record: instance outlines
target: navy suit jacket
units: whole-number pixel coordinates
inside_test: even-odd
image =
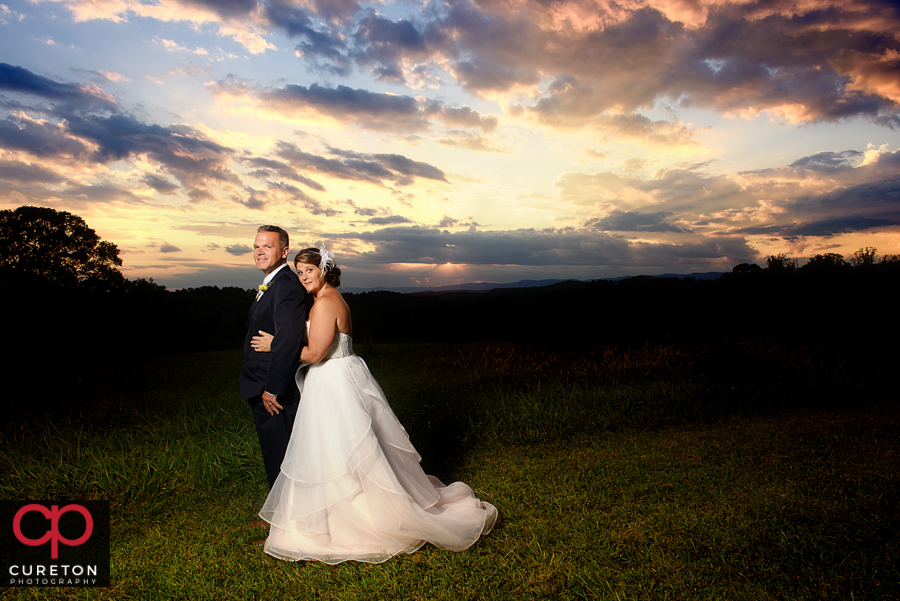
[[[293,271],[287,266],[279,271],[269,284],[268,290],[251,305],[244,343],[244,361],[239,380],[241,396],[246,399],[261,395],[266,391],[279,397],[279,402],[299,399],[299,391],[296,386],[294,377],[299,364],[299,358],[305,333],[306,313],[306,292]],[[274,335],[270,353],[257,353],[250,345],[252,337],[258,335],[259,329]]]

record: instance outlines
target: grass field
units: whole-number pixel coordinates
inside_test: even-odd
[[[208,353],[118,364],[72,383],[90,403],[73,403],[63,415],[7,427],[0,434],[0,499],[97,498],[112,501],[112,586],[107,589],[4,589],[5,599],[201,599],[739,599],[754,600],[900,599],[900,442],[900,407],[896,384],[877,366],[867,370],[828,354],[752,341],[697,348],[663,345],[631,349],[589,348],[576,352],[508,346],[360,345],[356,351],[366,359],[422,455],[425,470],[447,480],[462,479],[500,509],[501,521],[496,530],[462,554],[430,548],[377,565],[288,563],[266,556],[256,544],[266,531],[249,526],[268,492],[249,410],[235,390],[241,352]],[[46,401],[58,409],[64,397]]]

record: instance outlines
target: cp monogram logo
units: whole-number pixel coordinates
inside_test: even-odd
[[[22,507],[16,514],[13,521],[13,531],[17,539],[24,544],[30,546],[37,546],[45,544],[49,540],[51,544],[51,559],[58,559],[58,547],[59,541],[68,546],[78,546],[83,544],[89,539],[93,529],[93,517],[84,506],[75,504],[66,505],[61,509],[56,505],[52,505],[50,509],[45,506],[37,504],[30,504]],[[50,527],[44,536],[37,539],[29,539],[21,532],[21,520],[24,515],[34,511],[40,513],[51,522]],[[85,520],[85,531],[82,536],[74,540],[67,539],[59,533],[59,519],[63,514],[73,511],[81,514]]]

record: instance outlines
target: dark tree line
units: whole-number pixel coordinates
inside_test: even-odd
[[[148,279],[127,280],[121,273],[118,247],[100,239],[84,220],[69,213],[34,207],[21,207],[13,211],[0,211],[0,300],[3,315],[0,336],[7,351],[3,365],[5,428],[44,414],[73,414],[102,397],[108,378],[129,379],[121,372],[142,357],[240,347],[253,292],[238,288],[208,287],[170,291]]]
[[[115,357],[234,348],[242,339],[247,310],[253,298],[252,292],[238,288],[207,287],[170,291],[150,280],[127,280],[117,268],[122,264],[117,246],[100,239],[81,217],[47,208],[25,206],[0,212],[0,287],[5,318],[2,328],[3,340],[15,342],[17,350],[26,357],[56,355],[66,362],[90,357],[93,362]]]
[[[833,253],[817,255],[801,266],[785,255],[769,256],[765,267],[744,263],[716,280],[638,276],[619,281],[566,282],[546,287],[469,292],[408,294],[373,292],[344,295],[354,314],[355,338],[361,342],[515,342],[631,345],[658,340],[701,342],[731,337],[762,336],[831,346],[872,344],[898,332],[894,315],[900,278],[900,256],[888,255],[877,261],[876,249],[866,246],[848,259]],[[93,360],[235,348],[240,347],[254,291],[231,287],[207,287],[170,291],[150,280],[126,280],[116,268],[121,264],[115,245],[100,240],[80,217],[50,209],[22,207],[13,211],[0,211],[0,272],[5,310],[4,341],[14,340],[26,357],[52,352],[64,359],[89,357]]]
[[[846,261],[839,254],[818,255],[799,268],[794,260],[782,255],[769,256],[766,267],[744,263],[715,280],[640,276],[617,281],[567,282],[541,288],[497,289],[484,293],[465,292],[419,295],[403,295],[385,292],[344,295],[354,312],[355,339],[466,342],[521,342],[634,345],[649,341],[708,342],[727,338],[766,337],[833,348],[867,344],[867,349],[882,349],[899,328],[895,315],[900,283],[900,257],[891,254],[875,262],[875,248],[866,247]]]

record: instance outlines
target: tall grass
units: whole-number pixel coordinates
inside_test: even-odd
[[[235,387],[241,353],[223,352],[156,359],[84,375],[83,387],[102,382],[67,413],[0,430],[0,499],[108,498],[112,505],[112,586],[108,589],[5,589],[8,598],[285,599],[899,599],[900,414],[894,381],[838,357],[753,341],[690,348],[671,344],[636,348],[544,349],[523,346],[359,345],[357,352],[366,359],[424,458],[425,469],[446,479],[462,479],[501,510],[500,527],[465,553],[450,553],[431,548],[378,565],[284,563],[265,555],[255,544],[266,532],[249,526],[268,492],[251,418]]]
[[[839,357],[802,348],[790,349],[758,340],[688,347],[670,344],[621,349],[601,347],[584,352],[538,349],[527,350],[515,345],[475,345],[459,348],[452,364],[463,376],[460,383],[468,393],[465,399],[470,432],[481,439],[513,440],[523,442],[568,436],[580,432],[610,431],[622,428],[652,428],[717,419],[739,414],[778,411],[801,407],[832,407],[865,399],[870,401],[896,397],[897,386],[882,387],[887,378],[876,370],[861,374],[854,365]]]
[[[102,371],[104,385],[93,397],[80,399],[81,406],[60,417],[49,416],[3,431],[0,455],[7,476],[0,481],[1,498],[67,498],[108,499],[116,505],[130,507],[136,504],[163,505],[174,497],[195,490],[217,490],[235,486],[235,481],[250,479],[260,464],[255,431],[246,404],[236,394],[234,377],[240,365],[240,356],[232,352],[219,352],[200,355],[160,358],[148,363],[137,363],[125,369]]]

